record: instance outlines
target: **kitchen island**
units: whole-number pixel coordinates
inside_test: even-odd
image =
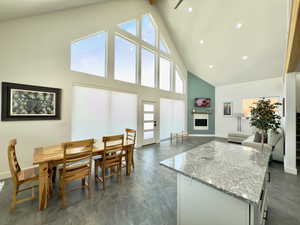
[[[267,149],[260,151],[252,148],[234,144],[213,141],[206,144],[198,146],[186,152],[177,155],[161,162],[162,165],[177,172],[177,225],[261,225],[265,223],[267,216],[268,183],[270,180],[270,175],[268,171],[268,165],[271,152]]]

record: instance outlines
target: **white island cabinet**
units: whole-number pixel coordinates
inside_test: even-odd
[[[260,152],[252,148],[231,144],[218,142],[213,142],[199,146],[191,150],[161,162],[161,164],[177,172],[177,225],[264,225],[267,218],[268,210],[267,206],[268,192],[268,186],[270,179],[270,175],[268,172],[268,163],[270,155],[270,151]]]

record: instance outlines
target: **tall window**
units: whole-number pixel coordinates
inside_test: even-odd
[[[137,129],[137,95],[126,93],[116,92],[92,88],[80,87],[74,87],[73,90],[72,131],[72,140],[79,140],[91,138],[100,138],[104,136],[122,134],[126,128]]]
[[[142,36],[142,40],[154,46],[156,45],[156,31],[154,23],[152,19],[149,15],[145,15],[144,17],[143,15],[141,22]]]
[[[119,36],[115,36],[115,79],[118,80],[133,83],[137,82],[136,81],[136,50],[137,48],[135,44]]]
[[[106,40],[112,37],[103,32],[75,41],[71,45],[71,70],[103,77],[107,77],[107,68],[111,68],[114,72],[113,77],[116,80],[136,84],[138,83],[143,86],[154,88],[159,88],[166,91],[173,91],[179,93],[184,93],[184,81],[175,70],[174,65],[168,44],[159,32],[159,29],[150,13],[139,18],[135,18],[116,25],[117,32],[113,37],[114,40]],[[108,55],[114,55],[114,59],[110,60],[106,59]],[[108,44],[114,42],[113,48],[108,48]],[[115,32],[114,27],[109,32]],[[109,52],[114,50],[114,53]]]
[[[121,29],[131,34],[136,36],[137,34],[137,21],[135,20],[131,20],[131,21],[124,23],[120,24],[119,27]]]
[[[180,132],[184,130],[185,128],[185,105],[184,101],[161,98],[160,101],[160,139],[162,140],[170,137],[170,133],[173,132]]]
[[[154,89],[155,85],[155,56],[153,52],[144,48],[142,48],[141,53],[141,84],[144,86],[153,87]]]
[[[105,77],[106,73],[106,33],[102,33],[71,43],[71,71],[81,72],[98,76]]]
[[[176,93],[180,93],[183,94],[184,92],[184,84],[183,80],[180,75],[178,71],[176,69],[175,72],[175,91]]]
[[[170,91],[171,77],[171,63],[166,59],[162,57],[160,57],[160,67],[159,71],[160,77],[160,89],[168,91]]]

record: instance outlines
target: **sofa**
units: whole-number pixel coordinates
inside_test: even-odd
[[[233,133],[229,133],[227,138],[228,142],[238,143],[240,144],[252,135],[247,133],[241,132],[231,132]]]
[[[263,147],[272,151],[272,160],[283,162],[284,158],[284,132],[282,128],[278,129],[277,132],[271,131],[268,132],[267,144],[266,142]],[[252,135],[242,142],[242,145],[254,148],[260,150],[262,150],[262,143],[254,142],[254,139],[255,135]]]

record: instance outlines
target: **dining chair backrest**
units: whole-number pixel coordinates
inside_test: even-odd
[[[136,130],[127,128],[125,131],[126,131],[126,140],[128,141],[132,141],[135,145],[136,139]]]
[[[63,143],[64,156],[63,161],[63,168],[64,170],[69,166],[73,164],[79,163],[83,163],[91,165],[92,161],[92,155],[93,151],[94,139],[87,139],[89,140],[76,141]]]
[[[17,141],[18,140],[14,139],[9,142],[8,151],[8,157],[10,170],[12,178],[14,182],[18,182],[18,175],[20,174],[21,170],[17,159],[15,147],[17,143]]]
[[[109,136],[103,137],[104,148],[103,161],[104,165],[108,167],[116,163],[120,163],[121,162],[124,149],[124,135],[118,135],[114,136]]]

